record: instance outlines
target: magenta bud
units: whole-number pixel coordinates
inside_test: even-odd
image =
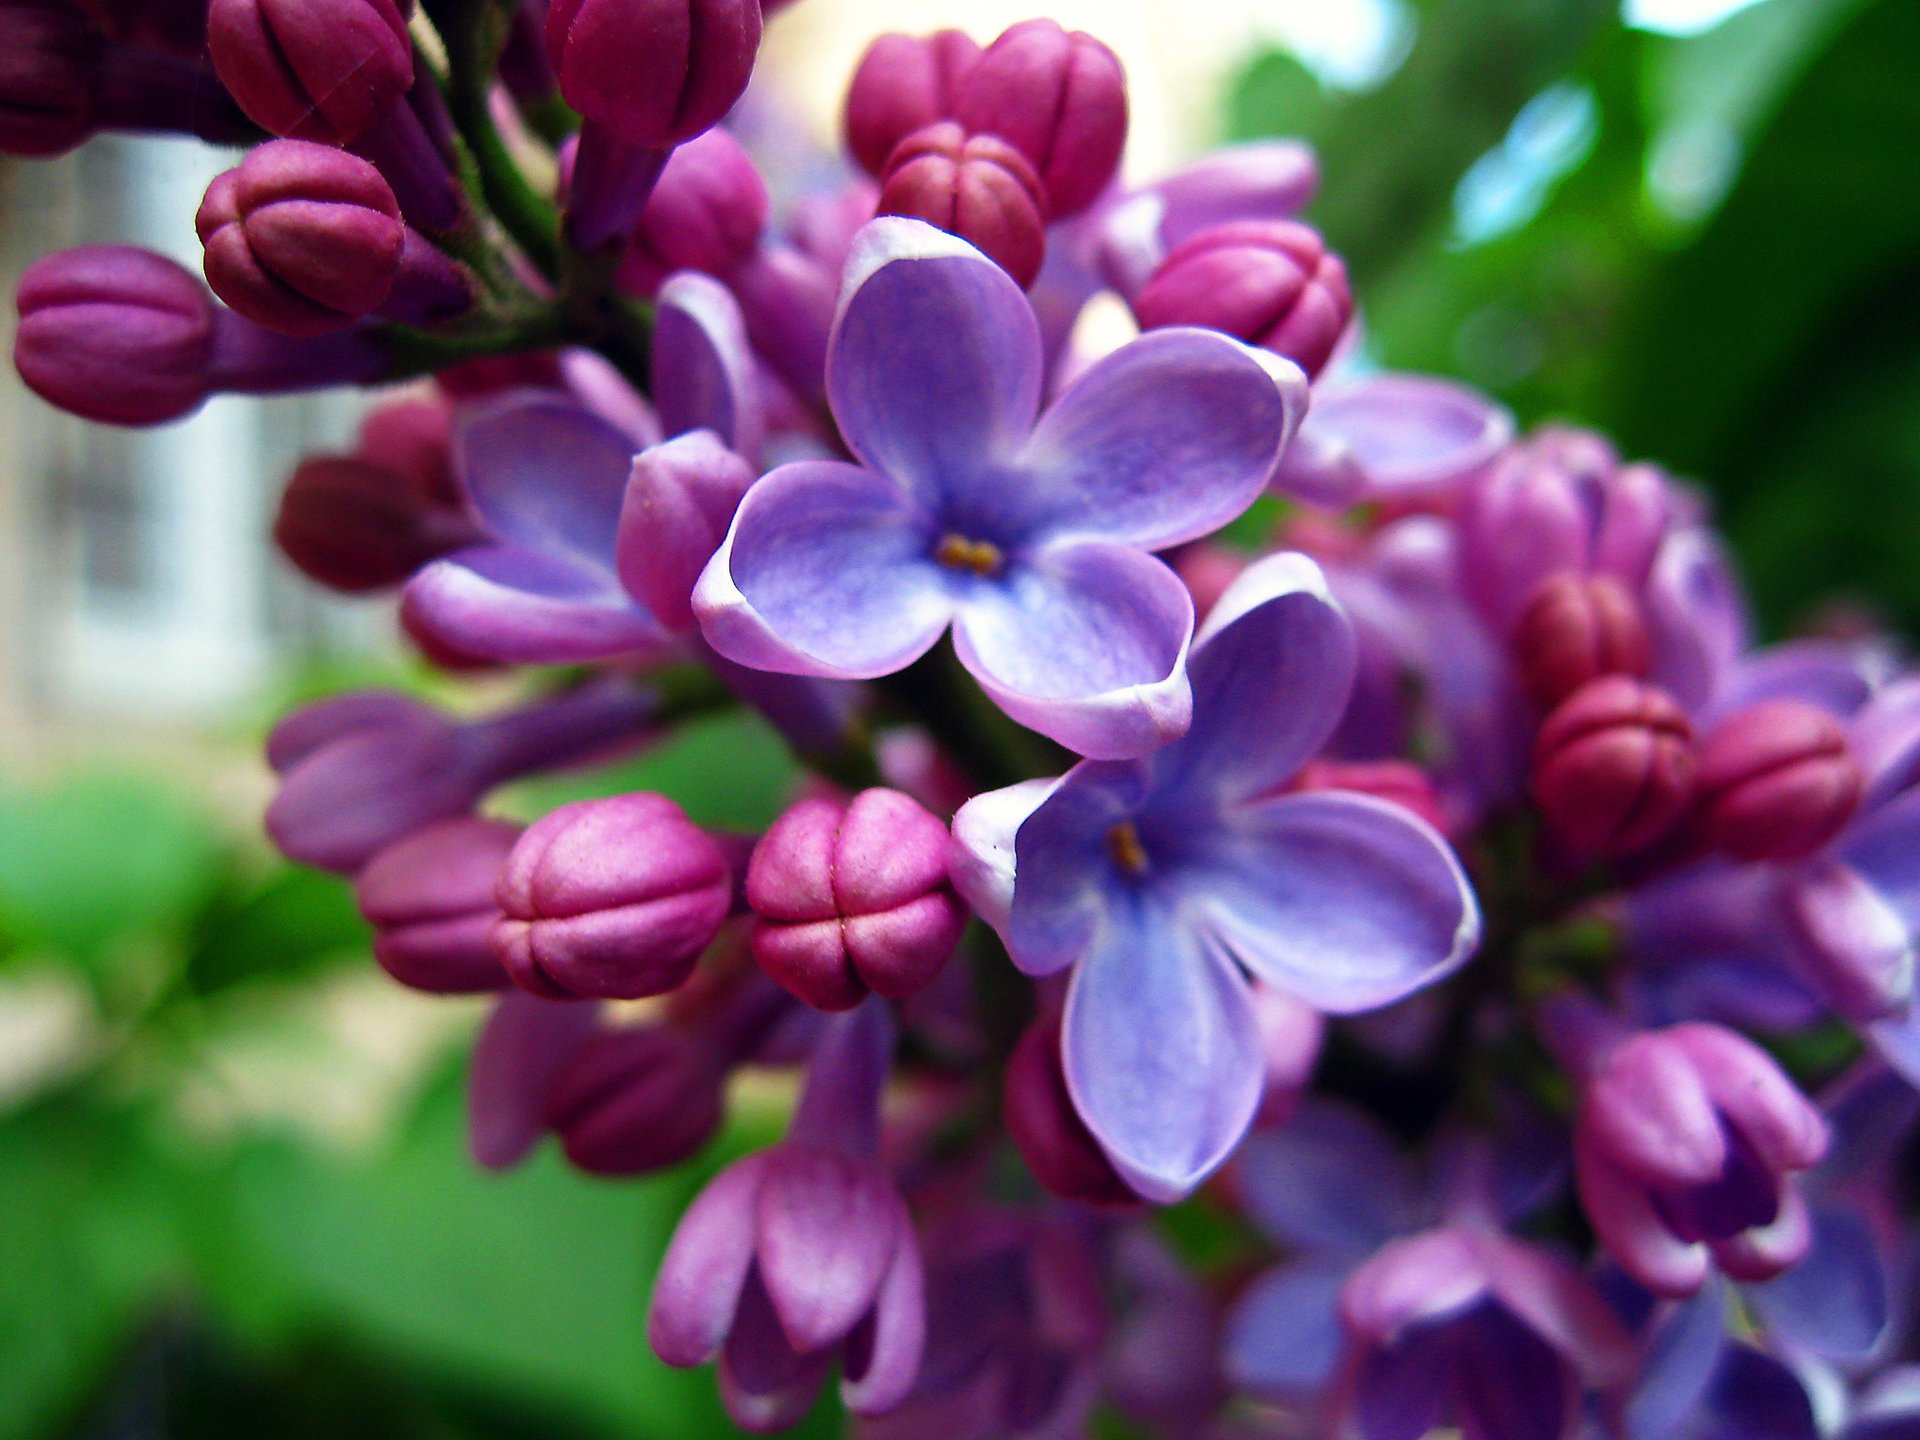
[[[273,540],[288,560],[308,578],[341,593],[359,594],[400,585],[431,560],[479,540],[481,532],[467,512],[429,494],[408,477],[354,456],[314,456],[300,463],[283,492],[273,528]]]
[[[1022,154],[996,135],[968,136],[956,122],[942,121],[907,136],[889,159],[877,210],[882,214],[917,217],[972,243],[1006,270],[1024,289],[1036,278],[1045,254],[1046,197],[1037,175]]]
[[[205,250],[205,274],[215,293],[238,313],[286,334],[313,336],[343,329],[377,309],[388,297],[400,266],[406,230],[391,189],[372,163],[342,150],[302,140],[278,140],[252,150],[240,166],[217,177],[208,189],[194,223]]]
[[[416,989],[439,993],[503,990],[510,983],[491,947],[490,935],[501,913],[494,893],[501,870],[521,830],[516,824],[477,817],[461,817],[430,825],[380,850],[360,872],[355,885],[356,902],[374,932],[374,957],[397,981]]]
[[[696,626],[691,600],[695,583],[724,538],[742,498],[756,477],[752,468],[708,431],[693,431],[644,450],[635,459],[616,540],[616,567],[624,586],[670,630],[687,633]]]
[[[1429,775],[1417,765],[1401,760],[1361,761],[1314,760],[1301,769],[1293,785],[1300,791],[1338,790],[1366,795],[1404,808],[1444,834],[1451,830],[1439,793]]]
[[[466,500],[454,472],[452,453],[452,406],[437,394],[415,392],[373,407],[361,423],[357,457],[399,476],[441,504],[464,507]]]
[[[1206,228],[1175,247],[1133,300],[1134,313],[1144,329],[1188,324],[1215,329],[1293,360],[1312,378],[1326,364],[1352,317],[1353,304],[1344,265],[1310,226],[1294,221],[1242,221]]]
[[[904,999],[928,985],[952,952],[968,913],[947,879],[948,828],[905,794],[876,787],[850,800],[817,798],[801,801],[775,822],[756,847],[747,872],[746,896],[757,917],[751,937],[755,958],[766,973],[806,1003],[829,1012],[853,1008],[872,991],[892,1000]]]
[[[132,247],[98,246],[65,251],[44,258],[27,269],[16,294],[20,317],[15,343],[15,363],[25,383],[48,402],[86,419],[125,425],[153,424],[181,417],[196,408],[209,394],[215,311],[210,297],[193,274],[162,255]]]
[[[514,981],[531,993],[551,998],[635,998],[666,993],[682,984],[730,911],[735,881],[724,850],[666,797],[642,793],[576,802],[553,811],[529,828],[516,846],[500,878],[499,899],[504,915],[493,934],[496,950]]]
[[[349,144],[365,136],[414,82],[413,54],[405,15],[398,0],[211,0],[208,16],[208,46],[219,77],[249,117],[273,134],[337,145]]]
[[[33,157],[55,156],[75,148],[93,132],[97,78],[106,41],[71,0],[8,0],[0,9],[0,103],[0,154]]]
[[[1685,814],[1693,795],[1697,767],[1688,719],[1666,692],[1624,676],[1597,678],[1576,691],[1551,713],[1537,736],[1532,755],[1531,783],[1534,797],[1553,831],[1572,848],[1587,855],[1617,855],[1638,849],[1661,837]]]
[[[1009,1058],[1004,1079],[1004,1117],[1008,1134],[1035,1177],[1048,1192],[1061,1198],[1109,1207],[1137,1207],[1143,1202],[1123,1181],[1076,1110],[1067,1087],[1061,1061],[1061,1016],[1051,1011],[1038,1018],[1023,1035]]]
[[[1742,861],[1784,861],[1802,859],[1828,844],[1857,810],[1865,787],[1863,775],[1840,722],[1826,711],[1800,700],[1774,699],[1757,702],[1719,725],[1700,747],[1700,825],[1711,844]]]
[[[602,1031],[575,1055],[547,1095],[547,1123],[559,1136],[568,1159],[581,1170],[600,1175],[640,1175],[666,1169],[697,1153],[718,1129],[722,1118],[724,1074],[693,1035],[662,1025]]]
[[[1068,32],[1053,20],[1037,19],[1012,26],[990,45],[967,75],[954,106],[954,117],[971,133],[997,135],[1024,153],[1045,184],[1050,210],[1054,218],[1067,218],[1091,206],[1115,175],[1126,138],[1128,119],[1126,80],[1121,62],[1107,46],[1084,32]]]
[[[1547,712],[1585,683],[1610,673],[1644,678],[1651,664],[1651,640],[1637,600],[1619,581],[1608,575],[1563,572],[1543,581],[1521,613],[1510,645],[1524,690],[1540,709]]]
[[[847,93],[844,126],[847,144],[856,161],[872,176],[880,177],[897,145],[910,134],[940,120],[952,118],[959,90],[981,55],[981,47],[961,30],[945,29],[921,38],[898,32],[880,36],[869,47],[856,70]]]
[[[751,73],[761,34],[760,0],[552,0],[547,13],[547,44],[565,101],[587,119],[636,144],[663,148],[689,141],[721,120],[740,97]]]
[[[749,154],[727,130],[717,127],[677,148],[667,161],[637,221],[618,275],[620,286],[632,293],[652,295],[669,273],[688,268],[723,278],[753,255],[768,220],[769,198],[765,184]]]

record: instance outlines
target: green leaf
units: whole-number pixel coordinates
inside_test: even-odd
[[[187,955],[187,983],[203,997],[252,979],[291,979],[311,974],[333,960],[364,957],[369,947],[369,930],[355,908],[350,885],[340,877],[291,865],[275,865],[264,876],[233,880],[199,918]]]

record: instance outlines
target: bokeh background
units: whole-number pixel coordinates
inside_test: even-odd
[[[0,1437],[625,1437],[653,1440],[731,1435],[704,1376],[663,1371],[643,1343],[646,1284],[674,1215],[719,1159],[771,1131],[778,1095],[746,1095],[720,1153],[687,1177],[617,1185],[571,1176],[550,1153],[505,1178],[477,1174],[464,1158],[461,1076],[477,1008],[402,994],[374,970],[343,883],[273,861],[255,832],[267,789],[257,743],[272,715],[300,697],[360,682],[436,688],[397,646],[386,608],[321,599],[291,576],[265,539],[277,486],[298,455],[348,437],[356,400],[216,401],[189,423],[141,434],[84,427],[35,402],[9,373],[0,383]],[[1920,623],[1920,12],[1912,0],[1292,0],[1077,0],[1044,8],[1119,49],[1135,85],[1130,174],[1145,178],[1223,138],[1299,134],[1320,148],[1325,189],[1309,213],[1347,258],[1364,305],[1370,359],[1461,376],[1502,396],[1528,424],[1556,416],[1593,423],[1708,487],[1743,559],[1767,629]],[[190,218],[206,181],[231,159],[184,144],[102,139],[55,166],[0,165],[0,277],[50,249],[91,240],[136,240],[198,265]],[[754,105],[794,169],[833,137],[839,89],[873,32],[960,23],[983,40],[1034,10],[1030,0],[801,0],[771,28]],[[623,783],[669,791],[706,824],[764,824],[795,777],[776,742],[746,721],[716,721],[627,769]],[[529,810],[566,798],[576,779],[507,797]]]

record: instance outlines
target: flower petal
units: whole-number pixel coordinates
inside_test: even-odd
[[[924,1268],[919,1245],[910,1226],[903,1225],[896,1249],[871,1312],[849,1339],[844,1359],[841,1398],[854,1415],[880,1415],[900,1405],[914,1389],[926,1347],[927,1323]]]
[[[1666,1440],[1683,1432],[1683,1426],[1704,1400],[1728,1343],[1726,1289],[1719,1280],[1710,1280],[1695,1296],[1675,1306],[1660,1320],[1648,1344],[1641,1374],[1623,1414],[1628,1440]]]
[[[1069,773],[1018,827],[1013,842],[1015,878],[1007,929],[1010,956],[1025,973],[1037,976],[1055,973],[1081,958],[1098,933],[1106,912],[1127,895],[1106,852],[1112,827],[1131,817],[1146,794],[1146,777],[1141,765],[1118,762],[1084,762]]]
[[[1857,820],[1842,842],[1841,853],[1852,868],[1905,922],[1910,932],[1920,933],[1920,789],[1913,790]]]
[[[1382,374],[1339,385],[1319,387],[1295,448],[1291,447],[1275,478],[1276,488],[1297,492],[1311,478],[1295,462],[1295,451],[1305,449],[1321,471],[1333,470],[1335,457],[1354,471],[1355,492],[1346,499],[1413,498],[1451,489],[1472,478],[1510,443],[1514,435],[1513,417],[1504,408],[1471,388],[1439,378],[1413,374]]]
[[[1251,1136],[1234,1163],[1236,1186],[1250,1217],[1273,1239],[1293,1249],[1339,1257],[1364,1258],[1393,1236],[1412,1227],[1420,1205],[1409,1164],[1390,1134],[1365,1112],[1337,1101],[1310,1098],[1283,1127]]]
[[[1025,441],[1040,402],[1042,359],[1038,326],[1029,302],[1007,273],[967,243],[918,220],[884,216],[860,230],[851,251],[827,360],[829,404],[846,444],[858,458],[928,501],[958,491]]]
[[[888,1179],[875,1168],[842,1155],[790,1143],[769,1151],[758,1203],[760,1273],[789,1342],[800,1352],[815,1351],[845,1338],[873,1304],[907,1221]]]
[[[1244,511],[1261,493],[1307,408],[1307,380],[1294,363],[1211,330],[1175,326],[1143,335],[1094,364],[1044,413],[1016,463],[1022,481],[1020,527],[1035,538],[1097,539],[1158,549],[1208,534]]]
[[[1235,1385],[1258,1393],[1285,1396],[1316,1390],[1331,1379],[1345,1340],[1340,1322],[1339,1297],[1346,1270],[1338,1264],[1310,1261],[1278,1267],[1257,1278],[1236,1302],[1228,1318],[1222,1362]]]
[[[1477,901],[1455,855],[1433,828],[1397,806],[1355,793],[1323,792],[1287,795],[1244,811],[1228,826],[1198,842],[1206,848],[1182,882],[1194,911],[1235,957],[1269,983],[1328,1013],[1351,1013],[1384,1006],[1442,978],[1462,964],[1478,945],[1481,924]]]
[[[620,508],[636,444],[616,426],[575,403],[551,394],[522,394],[507,397],[475,411],[455,432],[455,466],[481,519],[503,540],[544,553],[580,557],[610,567]]]
[[[1035,779],[973,797],[955,815],[951,826],[952,840],[949,852],[949,873],[956,889],[984,922],[989,925],[1008,943],[1016,870],[1015,838],[1021,826],[1058,784],[1051,779]]]
[[[702,429],[714,432],[728,448],[752,461],[758,459],[766,436],[754,359],[739,306],[726,285],[706,274],[685,270],[670,276],[660,289],[652,343],[654,398],[664,433],[670,437]]]
[[[755,479],[754,471],[711,430],[695,430],[644,451],[634,460],[617,532],[616,565],[621,584],[665,624],[682,633],[695,627],[690,597],[701,573],[724,538],[742,498]]]
[[[408,583],[403,595],[403,611],[410,626],[462,655],[504,663],[565,664],[607,659],[646,650],[665,639],[660,626],[621,589],[611,571],[564,553],[503,544],[473,547],[429,564]]]
[[[1772,1280],[1750,1287],[1746,1294],[1773,1334],[1824,1357],[1837,1360],[1863,1360],[1872,1354],[1887,1331],[1891,1316],[1890,1277],[1894,1270],[1861,1214],[1833,1204],[1812,1210],[1812,1246],[1797,1264]]]
[[[476,1162],[489,1169],[506,1169],[519,1163],[547,1131],[547,1101],[554,1082],[593,1032],[596,1006],[590,1003],[545,1001],[519,992],[508,992],[493,1006],[477,1040],[469,1074],[469,1145]]]
[[[728,1414],[740,1428],[752,1433],[771,1433],[789,1429],[804,1419],[833,1360],[833,1350],[797,1353],[785,1335],[758,1272],[752,1272],[738,1301],[737,1314],[720,1358],[719,1391]]]
[[[952,615],[953,603],[931,551],[935,539],[926,516],[899,490],[874,472],[836,462],[802,462],[781,467],[756,481],[742,502],[727,536],[695,587],[693,607],[710,644],[725,657],[757,669],[835,678],[870,678],[899,670],[933,646]]]
[[[764,1152],[740,1159],[716,1176],[686,1210],[671,1239],[654,1283],[648,1322],[649,1341],[659,1358],[671,1366],[692,1367],[715,1358],[733,1325],[752,1269],[758,1236],[757,1206],[768,1157]]]
[[[1153,557],[1122,545],[1087,543],[1048,548],[1014,563],[999,582],[973,586],[961,596],[955,626],[956,655],[998,706],[1012,718],[1078,752],[1094,758],[1119,759],[1140,755],[1184,733],[1190,719],[1190,692],[1184,666],[1193,624],[1192,595],[1170,568]]]
[[[1203,787],[1233,800],[1259,794],[1287,781],[1321,748],[1341,720],[1356,668],[1356,647],[1351,625],[1330,596],[1321,569],[1305,555],[1281,553],[1251,564],[1222,594],[1196,640],[1187,669],[1194,689],[1194,722],[1185,739],[1156,758],[1156,776],[1163,788]]]
[[[1130,1187],[1152,1200],[1168,1203],[1189,1193],[1230,1154],[1244,1134],[1259,1103],[1261,1085],[1259,1039],[1245,980],[1229,960],[1158,903],[1140,901],[1109,913],[1072,978],[1063,1031],[1064,1070],[1075,1107]]]

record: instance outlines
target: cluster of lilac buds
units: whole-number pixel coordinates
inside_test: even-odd
[[[1312,153],[1285,140],[1230,148],[1143,184],[1119,174],[1129,109],[1122,65],[1099,39],[1036,18],[996,37],[883,35],[849,79],[841,183],[764,176],[734,110],[773,6],[750,0],[522,0],[410,7],[387,0],[180,0],[126,17],[56,0],[1,0],[0,150],[50,155],[108,127],[255,142],[199,208],[206,282],[161,255],[110,246],[42,259],[19,287],[18,371],[45,400],[106,424],[163,424],[215,395],[387,384],[351,447],[305,458],[283,488],[273,536],[292,565],[330,590],[392,595],[397,625],[429,664],[519,692],[490,710],[369,692],[309,704],[273,730],[268,834],[293,859],[350,878],[380,966],[417,991],[491,996],[470,1072],[473,1158],[505,1168],[547,1141],[594,1175],[646,1175],[699,1157],[747,1068],[793,1099],[785,1138],[720,1170],[680,1220],[652,1294],[650,1340],[666,1364],[716,1366],[729,1414],[756,1433],[797,1424],[830,1380],[866,1440],[1125,1435],[1595,1440],[1912,1435],[1920,1341],[1899,1285],[1915,1242],[1903,1152],[1920,1111],[1920,673],[1889,639],[1758,643],[1701,495],[1586,430],[1532,429],[1465,385],[1365,367],[1344,263],[1300,216],[1320,182]],[[762,834],[716,833],[663,794],[612,792],[603,763],[736,707],[758,712],[810,776]],[[530,816],[514,782],[565,767],[587,798]],[[1076,318],[1101,294],[1139,333],[1097,353]],[[1166,1240],[1213,1226],[1205,1266]]]

